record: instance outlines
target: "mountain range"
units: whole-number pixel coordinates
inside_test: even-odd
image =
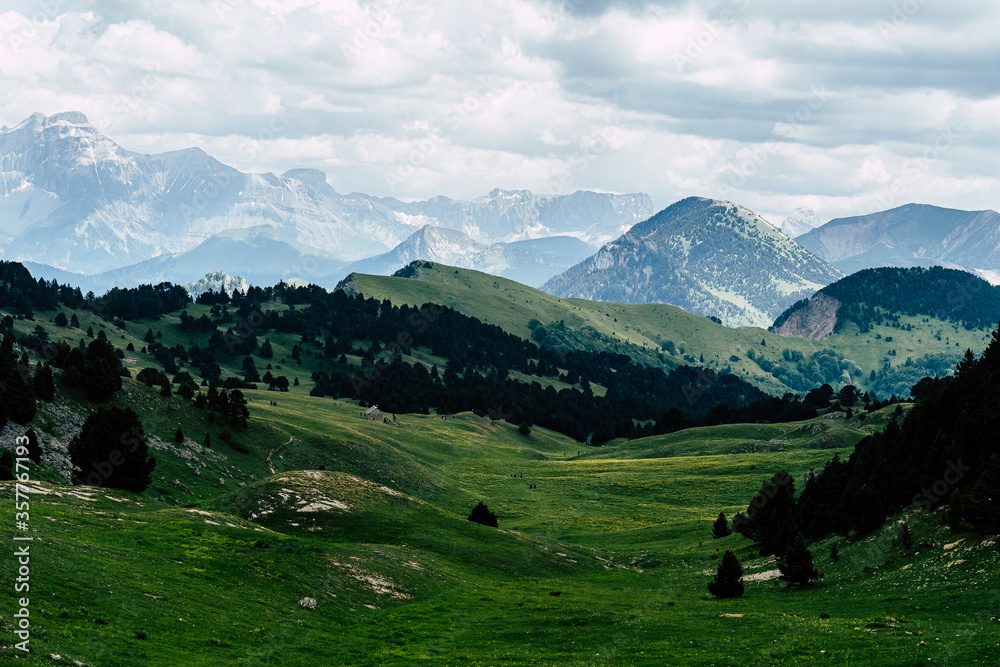
[[[864,269],[887,266],[905,267],[938,265],[972,272],[996,284],[996,272],[1000,265],[1000,214],[993,210],[965,211],[922,204],[908,204],[889,210],[866,215],[835,219],[796,238],[796,242],[814,254],[849,274]]]
[[[656,302],[673,304],[691,312],[718,317],[729,326],[767,326],[790,305],[843,276],[840,271],[803,249],[757,214],[730,202],[693,197],[677,202],[600,249],[598,253],[544,284],[542,289],[557,296],[630,303]]]
[[[487,195],[467,202],[438,197],[426,201],[408,202],[357,193],[342,195],[329,185],[323,172],[299,168],[280,175],[244,173],[221,163],[196,147],[152,156],[128,151],[98,131],[80,112],[70,112],[47,116],[37,113],[16,126],[0,130],[0,257],[45,265],[73,273],[99,274],[163,256],[189,252],[215,235],[267,225],[285,239],[299,245],[299,253],[345,263],[388,252],[425,226],[432,225],[456,229],[483,245],[569,234],[595,245],[610,240],[655,212],[649,196],[642,194],[621,195],[587,192],[558,196],[495,189]],[[201,274],[218,269],[234,270],[226,264],[239,256],[217,244],[209,250],[215,261],[203,267]],[[261,272],[272,275],[283,273],[289,266],[272,262]]]

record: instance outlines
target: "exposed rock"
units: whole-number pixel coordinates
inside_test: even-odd
[[[784,336],[795,336],[817,341],[823,340],[832,333],[837,322],[837,313],[841,305],[838,300],[821,293],[812,297],[805,306],[791,313],[784,322],[777,327],[772,327],[771,332]]]

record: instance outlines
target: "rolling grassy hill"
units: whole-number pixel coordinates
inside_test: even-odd
[[[222,442],[223,427],[186,402],[129,379],[111,401],[139,411],[157,460],[153,484],[143,495],[61,484],[60,451],[93,406],[74,392],[60,388],[56,402],[40,405],[34,422],[47,454],[31,471],[31,656],[21,656],[6,639],[3,659],[25,664],[158,665],[194,664],[373,665],[452,664],[793,664],[812,662],[867,665],[990,664],[997,651],[996,619],[1000,601],[991,591],[1000,571],[994,536],[948,533],[938,515],[904,514],[920,546],[908,552],[894,545],[895,524],[861,539],[830,538],[811,547],[824,579],[808,590],[779,585],[773,558],[761,558],[742,535],[711,540],[711,524],[718,513],[743,510],[764,479],[782,467],[797,479],[886,422],[890,409],[853,419],[820,418],[803,423],[714,427],[592,448],[538,427],[525,437],[512,425],[467,413],[452,416],[400,415],[393,424],[367,422],[354,401],[310,397],[309,371],[335,362],[305,351],[301,367],[286,358],[299,337],[271,332],[274,371],[301,378],[286,394],[249,389],[250,428]],[[113,345],[139,347],[149,327],[168,345],[204,341],[179,330],[177,314],[118,328],[80,310],[82,328],[104,329]],[[735,601],[708,598],[706,587],[724,549],[734,549],[746,568],[746,596]],[[14,322],[19,335],[40,327],[54,340],[77,341],[82,331],[52,326],[53,312]],[[500,530],[472,524],[464,518],[480,499],[499,515]],[[17,596],[8,585],[0,622],[10,638]],[[124,352],[132,371],[158,363],[140,352]],[[27,427],[7,424],[0,436],[6,446]],[[13,525],[14,501],[2,504],[2,520]],[[834,542],[844,557],[835,564],[825,558]],[[5,498],[13,498],[13,482],[2,482]],[[172,440],[177,427],[188,437],[182,444]],[[317,600],[315,610],[298,604],[306,597]],[[195,317],[208,307],[188,306]]]
[[[899,328],[890,323],[879,324],[862,334],[856,324],[848,322],[840,331],[819,342],[795,336],[782,336],[755,327],[727,328],[706,318],[666,304],[628,304],[559,298],[512,281],[479,272],[426,262],[415,262],[400,275],[392,277],[351,274],[339,287],[347,291],[398,304],[420,305],[437,302],[526,339],[533,338],[532,319],[540,323],[549,337],[538,342],[556,348],[616,351],[628,355],[643,363],[670,368],[683,364],[730,370],[770,393],[780,395],[789,391],[805,392],[813,383],[795,385],[772,374],[774,363],[793,371],[796,362],[788,363],[784,350],[808,358],[826,349],[835,353],[844,369],[849,369],[851,382],[863,391],[876,388],[883,399],[894,393],[907,396],[910,387],[923,376],[954,366],[967,348],[979,354],[991,339],[989,328],[968,329],[945,319],[916,315],[899,317]],[[825,380],[837,386],[845,382],[839,377]],[[765,360],[766,371],[758,361]]]

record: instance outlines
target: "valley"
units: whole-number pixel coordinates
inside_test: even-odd
[[[79,660],[85,664],[479,664],[792,664],[829,661],[864,665],[990,664],[997,649],[996,538],[988,533],[950,530],[943,521],[947,505],[925,515],[907,508],[870,534],[826,537],[809,545],[823,578],[803,589],[778,581],[775,556],[761,557],[752,541],[739,534],[713,540],[711,524],[720,511],[732,519],[774,472],[785,469],[801,489],[803,475],[837,455],[846,459],[859,441],[910,410],[903,404],[847,416],[832,409],[806,422],[710,426],[593,447],[534,424],[526,435],[514,424],[480,414],[397,414],[384,424],[363,419],[357,399],[313,396],[312,373],[344,365],[362,368],[362,356],[328,357],[296,333],[255,331],[269,342],[274,357],[250,356],[295,381],[286,391],[246,388],[248,428],[236,430],[181,396],[127,377],[108,405],[130,406],[140,414],[156,465],[150,487],[139,495],[108,488],[66,485],[68,441],[94,407],[79,390],[60,387],[53,402],[40,401],[33,422],[46,454],[31,470],[32,663]],[[386,289],[373,297],[421,304],[437,274],[436,301],[477,312],[520,336],[531,337],[526,315],[548,327],[573,313],[597,332],[582,340],[595,347],[606,335],[638,350],[660,344],[657,334],[715,344],[762,338],[814,352],[822,343],[781,337],[756,329],[730,329],[668,306],[630,306],[561,300],[472,271],[422,266],[420,279],[355,276],[356,290]],[[35,311],[32,319],[13,319],[11,333],[23,340],[40,335],[73,343],[104,333],[134,378],[142,368],[165,369],[158,357],[144,352],[149,334],[164,347],[207,345],[209,332],[182,331],[179,311],[114,325],[90,310],[62,309],[79,317],[79,329],[52,324],[57,311]],[[735,552],[745,569],[743,598],[717,601],[706,590],[723,550]],[[499,530],[465,520],[480,500],[498,516]],[[415,346],[402,359],[446,368],[450,360]],[[222,378],[240,377],[242,355],[219,355]],[[218,306],[187,304],[186,316],[218,318]],[[906,521],[918,546],[906,548],[895,543],[900,522]],[[303,309],[274,299],[260,304],[265,313]],[[5,445],[28,427],[11,421],[0,432]],[[842,557],[835,563],[827,557],[835,543]],[[13,504],[6,504],[3,517],[13,522]],[[472,300],[461,289],[485,295]],[[473,284],[496,279],[498,287]]]

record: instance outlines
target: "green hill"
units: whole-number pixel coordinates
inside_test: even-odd
[[[930,316],[905,314],[871,323],[864,333],[851,321],[821,341],[777,334],[753,327],[727,328],[707,318],[664,304],[628,304],[559,298],[518,283],[479,272],[427,262],[415,262],[391,277],[352,274],[340,284],[339,289],[398,304],[438,303],[497,326],[513,334],[554,349],[606,350],[626,354],[639,362],[669,368],[685,364],[732,372],[776,396],[790,391],[802,393],[825,381],[837,387],[850,382],[883,398],[908,395],[910,387],[926,375],[944,374],[955,366],[966,348],[981,353],[989,340],[989,327],[968,328],[955,322]]]

